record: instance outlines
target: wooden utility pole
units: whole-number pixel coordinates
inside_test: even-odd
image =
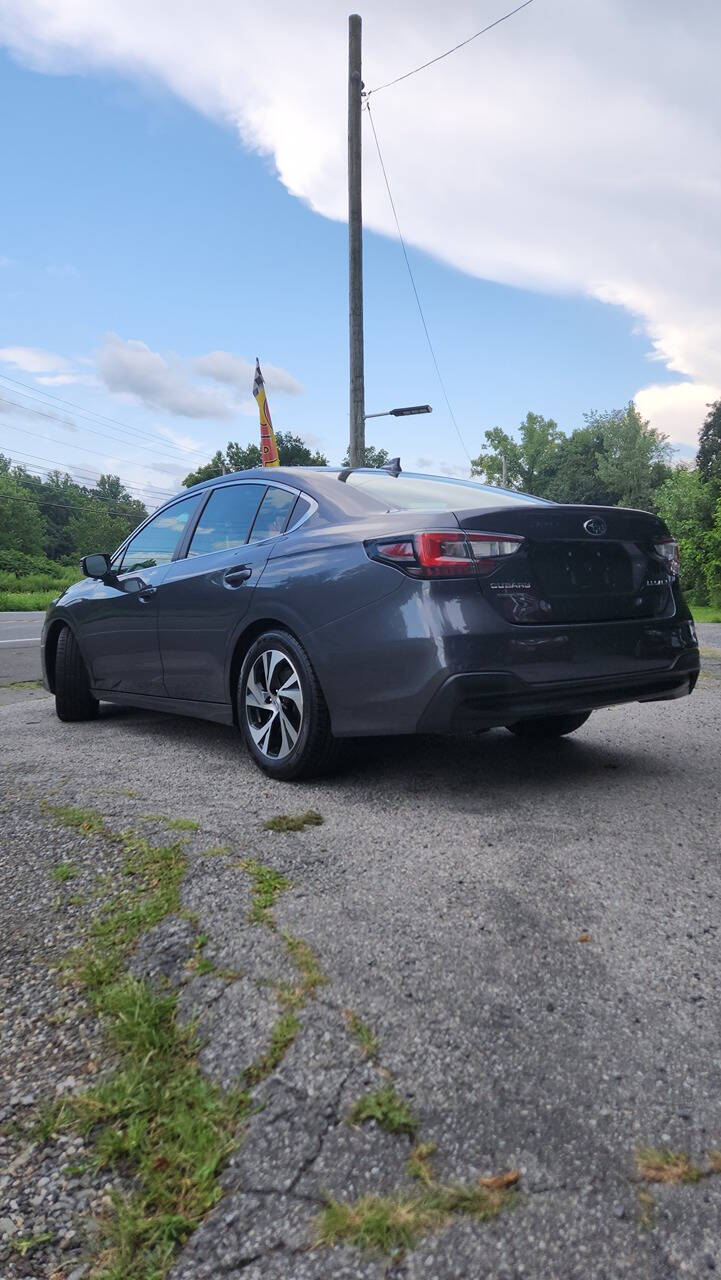
[[[350,426],[349,457],[350,467],[363,466],[365,461],[364,337],[363,324],[362,220],[361,123],[362,101],[361,54],[362,21],[359,15],[354,14],[349,16],[348,144],[349,305],[350,379]]]

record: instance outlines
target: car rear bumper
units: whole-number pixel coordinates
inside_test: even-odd
[[[669,700],[689,695],[695,687],[699,670],[698,650],[691,650],[681,655],[671,669],[660,671],[530,684],[515,674],[507,672],[479,672],[458,674],[448,677],[436,692],[418,722],[417,731],[431,733],[457,733],[511,724],[528,718],[584,712],[622,703]]]

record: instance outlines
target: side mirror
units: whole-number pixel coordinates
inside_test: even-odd
[[[103,553],[93,553],[82,558],[81,563],[82,571],[86,577],[102,579],[110,573],[111,563],[110,556]]]

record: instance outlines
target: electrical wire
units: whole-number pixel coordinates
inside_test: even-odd
[[[159,453],[157,447],[150,445],[144,445],[135,441],[113,435],[105,430],[101,431],[84,423],[82,429],[104,440],[109,440],[151,453],[155,459],[159,459],[175,466],[178,462],[180,457],[188,458],[191,466],[193,460],[189,451],[178,450],[179,457]],[[0,396],[0,404],[5,404],[19,410],[24,413],[31,414],[57,422],[66,428],[74,429],[76,424],[69,422],[55,413],[49,412],[19,403],[19,401]],[[97,450],[86,450],[100,455]],[[205,455],[195,454],[196,459]],[[131,459],[123,459],[123,461],[130,463]],[[177,448],[170,443],[169,448]],[[22,428],[12,428],[18,430]]]
[[[534,0],[524,0],[524,2],[512,10],[456,45],[417,67],[371,90],[367,91],[366,98],[385,89],[403,81],[438,62],[472,42],[479,37],[507,20],[530,5]]]
[[[74,477],[80,475],[85,483],[88,479],[96,483],[101,477],[110,473],[97,471],[90,467],[73,464],[69,466],[65,463],[19,450],[12,450],[13,459],[17,458],[30,459],[29,463],[22,462],[18,464],[25,467],[29,470],[43,471],[47,474],[47,467],[41,468],[30,464],[46,463],[54,470],[59,470]],[[165,491],[151,483],[140,485],[122,480],[123,487],[128,490],[135,490],[143,494],[152,494],[171,498],[175,496],[175,492]]]
[[[472,461],[456,419],[445,385],[430,335],[401,228],[374,122],[369,103],[366,101],[366,110],[369,118],[387,192],[397,229],[399,239],[426,339],[449,415],[469,464]]]
[[[165,448],[173,450],[183,457],[205,458],[205,454],[195,450],[186,450],[166,438],[155,433],[131,426],[115,419],[78,405],[73,402],[48,392],[38,390],[4,373],[0,373],[0,380],[11,383],[15,386],[23,389],[19,394],[37,401],[42,404],[48,399],[73,409],[77,413],[101,424],[111,424],[134,436],[160,444]],[[107,432],[101,434],[107,436]]]
[[[66,511],[72,510],[87,514],[89,507],[70,501],[58,501],[36,494],[30,489],[24,494],[2,494],[2,502],[17,502],[26,503],[31,502],[41,509],[46,506]],[[119,500],[106,498],[98,494],[89,495],[91,501],[101,503],[108,508],[110,515],[128,516],[127,507],[118,506]],[[140,501],[138,498],[133,501]],[[162,506],[162,502],[157,505]]]

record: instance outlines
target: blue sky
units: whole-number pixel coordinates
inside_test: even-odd
[[[273,160],[244,144],[235,126],[197,110],[148,77],[94,69],[78,74],[49,74],[29,69],[0,53],[0,116],[6,197],[0,215],[1,350],[40,349],[64,358],[70,372],[43,383],[20,359],[0,364],[1,373],[167,440],[150,475],[151,452],[102,438],[69,413],[74,429],[40,416],[0,413],[0,450],[98,470],[110,467],[135,483],[177,488],[177,477],[230,439],[256,439],[258,422],[244,393],[236,387],[227,418],[189,416],[152,403],[98,375],[97,357],[108,334],[149,347],[185,378],[198,382],[191,361],[217,350],[282,368],[303,386],[299,395],[268,387],[276,428],[295,430],[338,462],[347,444],[347,320],[346,227],[290,193],[279,179]],[[629,309],[565,288],[532,290],[486,281],[411,246],[411,259],[443,374],[468,452],[478,453],[486,427],[513,429],[529,408],[555,418],[565,431],[581,424],[583,411],[621,406],[651,381],[659,387],[678,383],[679,374],[650,359],[652,343]],[[449,419],[425,342],[397,239],[365,230],[366,398],[368,412],[414,401],[434,404],[431,418],[368,423],[368,439],[400,454],[406,465],[461,473],[467,458]],[[377,160],[367,135],[365,162],[369,185],[377,181]],[[402,221],[410,196],[401,186],[398,202]],[[434,185],[432,166],[420,187]]]

